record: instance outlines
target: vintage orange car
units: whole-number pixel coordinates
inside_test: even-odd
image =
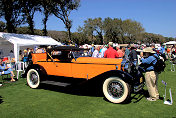
[[[109,58],[102,58],[84,57],[84,54],[82,49],[76,47],[68,46],[60,46],[47,50],[47,52],[45,53],[33,53],[32,56],[32,62],[25,71],[24,77],[25,76],[27,76],[27,81],[28,85],[32,88],[38,88],[42,82],[49,81],[49,77],[47,77],[51,75],[53,76],[57,76],[68,77],[76,80],[78,78],[82,79],[86,81],[94,80],[98,80],[96,84],[100,84],[102,90],[105,97],[111,102],[115,103],[119,103],[127,101],[130,97],[131,96],[131,92],[137,92],[143,88],[144,82],[144,78],[141,72],[137,69],[131,68],[131,70],[129,73],[129,69],[124,69],[124,64],[121,59]]]

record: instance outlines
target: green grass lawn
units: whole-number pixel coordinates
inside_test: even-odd
[[[156,117],[160,118],[164,117],[169,118],[176,118],[176,72],[170,72],[170,63],[167,63],[166,72],[160,73],[158,84],[160,96],[162,97],[164,93],[164,86],[161,81],[163,80],[167,82],[167,98],[169,98],[169,88],[173,89],[172,90],[173,100],[173,105],[169,106],[163,104],[163,100],[159,100],[155,102],[151,102],[147,101],[143,95],[139,94],[132,94],[133,98],[130,103],[126,104],[114,104],[107,101],[103,97],[99,97],[92,95],[87,91],[83,94],[79,94],[79,90],[75,92],[70,92],[67,90],[65,91],[63,87],[55,87],[52,89],[43,87],[40,89],[33,89],[29,88],[26,84],[26,79],[20,78],[18,82],[8,83],[4,83],[2,87],[0,87],[0,118],[39,118],[55,118],[53,117],[60,118],[104,118],[102,117],[110,118],[110,117],[114,118],[118,117],[123,118],[130,117],[134,118],[139,117]],[[5,80],[7,82],[10,80]],[[1,77],[0,81],[2,81]],[[69,90],[72,91],[72,89]]]

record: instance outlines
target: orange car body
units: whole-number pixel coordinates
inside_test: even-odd
[[[48,75],[60,76],[77,78],[81,78],[90,79],[95,77],[108,71],[115,70],[121,70],[121,65],[122,59],[108,58],[102,58],[84,57],[80,57],[76,59],[72,58],[74,59],[63,60],[65,61],[58,59],[53,59],[47,58],[47,53],[36,53],[32,54],[32,60],[33,64],[39,65],[43,67]]]
[[[103,58],[85,57],[86,53],[83,49],[77,47],[65,46],[57,46],[59,47],[54,47],[46,50],[46,53],[32,53],[32,61],[30,57],[28,66],[25,70],[25,72],[22,76],[27,78],[28,85],[32,88],[38,88],[42,82],[44,84],[60,85],[65,87],[71,85],[79,85],[76,83],[82,84],[87,83],[86,85],[90,85],[91,89],[101,90],[106,98],[111,102],[116,103],[120,103],[125,101],[129,99],[132,92],[137,92],[143,89],[144,83],[144,78],[142,72],[142,68],[136,66],[131,62],[125,59],[111,58]]]

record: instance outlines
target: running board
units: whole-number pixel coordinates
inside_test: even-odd
[[[71,83],[66,83],[53,81],[42,81],[41,83],[53,85],[65,87],[71,85]]]

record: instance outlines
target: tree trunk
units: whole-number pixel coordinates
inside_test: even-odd
[[[44,10],[44,16],[45,16],[43,20],[43,24],[44,26],[43,31],[43,35],[46,36],[47,36],[47,32],[48,34],[47,29],[47,23],[49,15],[49,11],[47,9],[47,4],[46,6],[45,1],[43,6]]]
[[[104,41],[103,42],[103,37],[101,33],[98,33],[99,35],[101,45],[103,45]]]
[[[15,26],[14,26],[12,21],[10,19],[12,18],[10,16],[6,16],[5,19],[7,21],[6,26],[8,33],[16,33],[16,31]]]
[[[45,14],[45,18],[43,20],[44,27],[43,30],[43,35],[46,36],[47,36],[47,32],[48,34],[47,30],[47,26],[46,23],[47,25],[48,15]]]
[[[4,12],[5,10],[5,15],[6,25],[7,31],[10,33],[16,33],[16,30],[14,24],[13,25],[14,20],[12,20],[13,12],[13,10],[9,8],[10,9],[5,9]],[[8,7],[7,5],[6,7]]]
[[[71,33],[70,29],[72,28],[67,28],[68,30],[68,35],[69,41],[73,41],[71,39]]]
[[[30,30],[32,35],[34,35],[34,22],[31,16],[27,16],[29,17],[26,19],[28,19],[29,29]]]

